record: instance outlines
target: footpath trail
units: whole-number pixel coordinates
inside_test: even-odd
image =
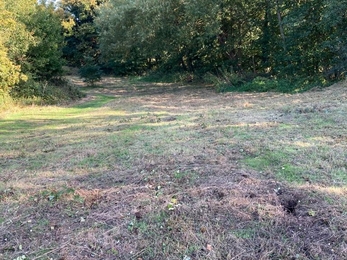
[[[192,259],[347,259],[347,119],[347,92],[345,82],[324,89],[298,94],[262,93],[216,93],[210,86],[160,83],[145,83],[124,78],[106,78],[93,87],[88,87],[77,77],[69,76],[71,83],[80,86],[87,96],[81,100],[67,106],[27,107],[15,112],[0,115],[0,259],[7,259]]]

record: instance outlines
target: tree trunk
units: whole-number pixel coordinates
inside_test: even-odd
[[[283,43],[283,48],[285,52],[286,50],[286,45],[284,31],[282,21],[282,17],[280,11],[279,0],[276,0],[276,7],[278,22],[281,36]]]

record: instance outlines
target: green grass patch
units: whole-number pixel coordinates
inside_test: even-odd
[[[333,169],[330,175],[331,175],[331,179],[338,185],[340,186],[342,185],[347,186],[347,173],[346,168],[339,168],[337,169]]]
[[[300,183],[304,182],[303,177],[303,171],[300,167],[293,165],[292,161],[292,157],[295,150],[290,151],[290,149],[285,152],[277,150],[275,151],[265,151],[255,157],[249,157],[244,159],[243,162],[248,166],[256,170],[260,171],[269,172],[273,172],[275,177],[280,181],[285,181],[291,183]]]
[[[305,182],[305,180],[303,178],[302,168],[301,170],[300,168],[290,164],[283,164],[283,165],[279,167],[279,168],[275,173],[275,175],[279,181],[285,181],[291,183],[296,183],[300,184]]]
[[[114,97],[105,95],[97,95],[95,99],[94,100],[82,103],[75,106],[74,107],[74,108],[83,109],[88,108],[92,109],[93,108],[97,108],[101,107],[111,101],[115,99]]]
[[[257,231],[253,228],[245,228],[241,229],[233,230],[232,232],[237,238],[246,239],[251,239],[255,236],[256,232]]]

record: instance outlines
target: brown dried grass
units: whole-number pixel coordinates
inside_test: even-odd
[[[221,95],[203,87],[166,84],[135,84],[123,79],[106,79],[100,84],[105,87],[88,89],[89,96],[82,102],[91,102],[102,93],[116,98],[96,109],[73,114],[61,121],[47,123],[49,127],[41,130],[42,124],[27,130],[17,129],[7,140],[2,152],[1,165],[0,207],[2,214],[0,228],[0,258],[11,259],[24,255],[31,259],[270,259],[347,259],[347,224],[346,220],[347,191],[345,178],[337,183],[328,170],[343,169],[347,136],[344,117],[347,107],[344,83],[321,91],[292,95],[270,93],[252,94],[230,93]],[[261,170],[247,165],[244,159],[260,157],[271,150],[279,152],[296,148],[295,159],[289,158],[263,166]],[[312,167],[312,173],[301,182],[289,182],[277,177],[276,172],[280,170],[283,162],[290,162],[303,172]],[[20,143],[16,136],[27,138]],[[324,176],[317,179],[314,175]],[[72,78],[79,85],[78,79]]]

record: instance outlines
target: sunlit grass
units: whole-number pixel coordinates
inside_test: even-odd
[[[46,255],[55,259],[65,255],[81,253],[84,248],[104,259],[168,259],[183,259],[185,255],[202,259],[227,259],[244,253],[246,247],[250,257],[262,255],[263,259],[272,255],[274,259],[285,259],[314,249],[303,250],[302,242],[325,244],[329,243],[342,256],[341,241],[335,230],[342,230],[345,217],[347,177],[346,179],[347,134],[341,117],[347,109],[344,103],[336,103],[339,113],[322,113],[318,109],[306,113],[296,107],[304,96],[294,96],[233,94],[229,96],[189,89],[181,94],[171,91],[154,94],[142,86],[131,96],[127,87],[111,86],[104,89],[95,87],[85,90],[90,94],[85,100],[66,106],[30,106],[0,115],[0,205],[3,215],[0,219],[0,235],[18,240],[31,258],[38,257],[53,248],[60,249]],[[297,196],[296,212],[286,212],[286,203]],[[4,251],[8,259],[14,259],[20,252],[17,244],[14,251]],[[328,259],[332,252],[322,249],[317,253],[317,258]],[[59,247],[60,231],[69,242],[64,248]],[[273,243],[282,243],[280,247],[274,247]],[[124,84],[115,80],[112,84]]]

